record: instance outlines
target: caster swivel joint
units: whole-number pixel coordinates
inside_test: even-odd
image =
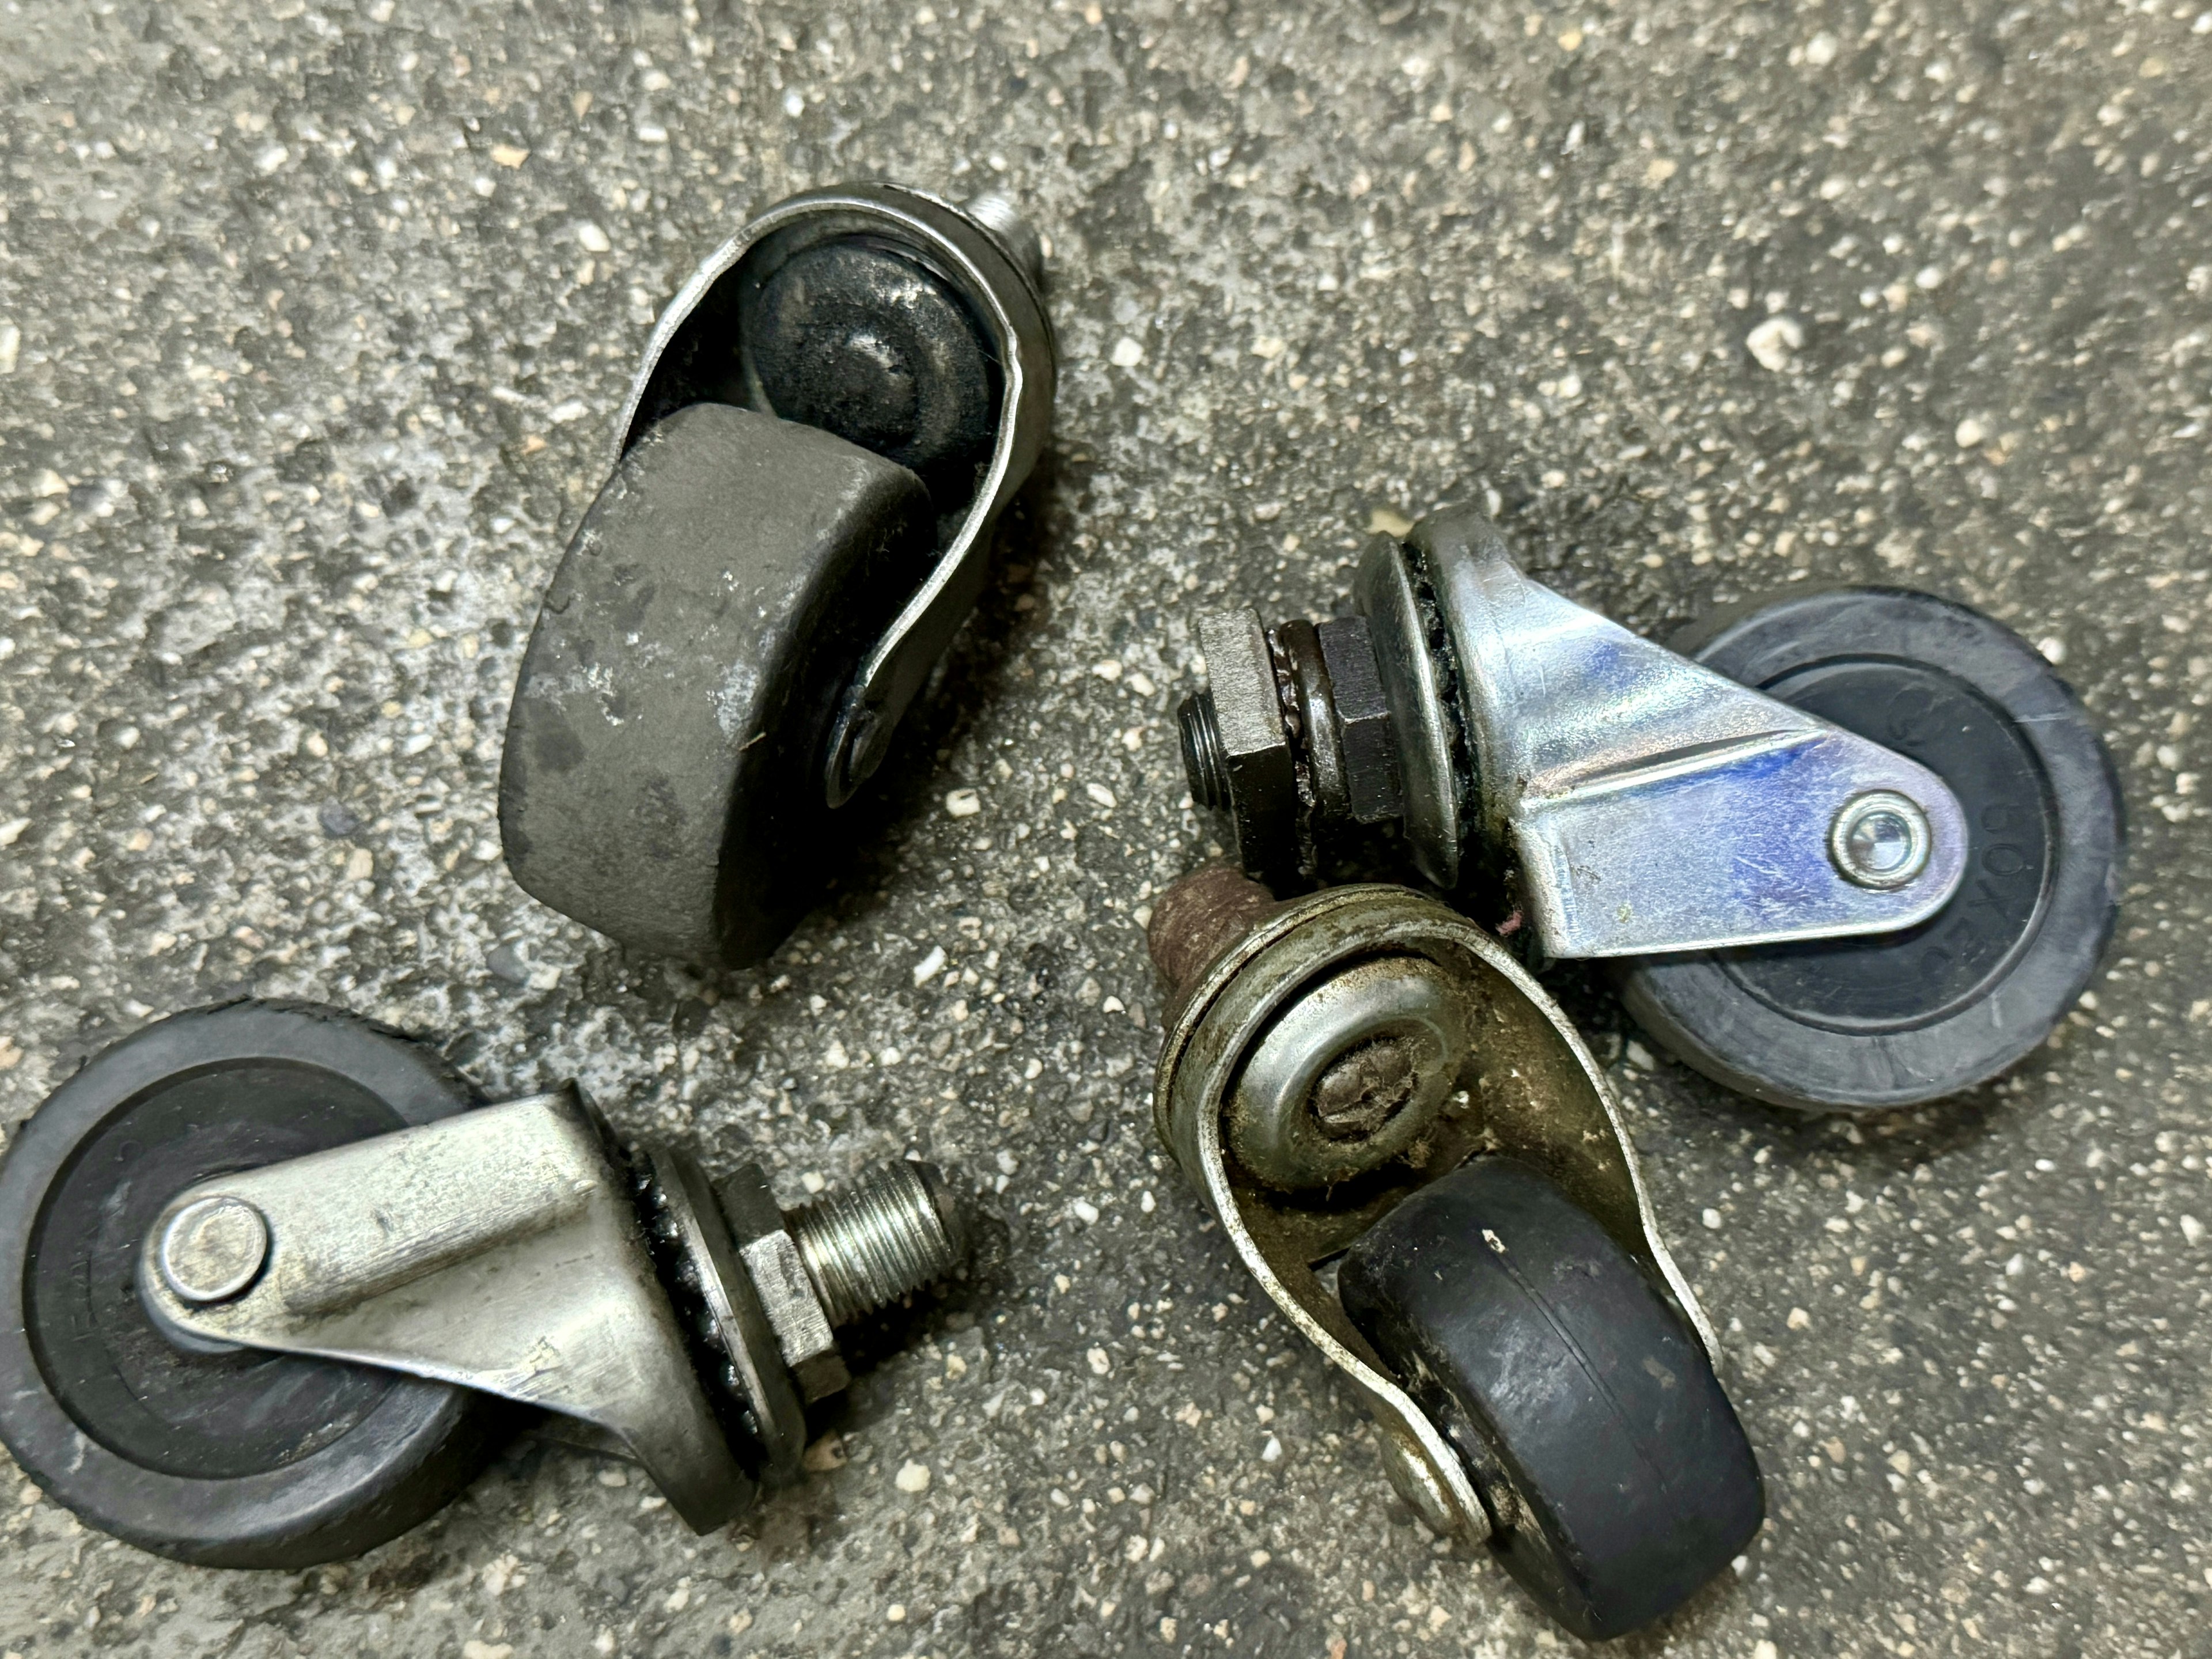
[[[1490,1548],[1553,1617],[1585,1638],[1615,1636],[1667,1613],[1741,1553],[1764,1515],[1757,1463],[1713,1368],[1717,1347],[1705,1315],[1658,1236],[1631,1147],[1598,1069],[1563,1013],[1491,935],[1445,907],[1402,887],[1344,886],[1281,903],[1226,865],[1190,875],[1158,900],[1149,939],[1170,997],[1153,1107],[1158,1133],[1217,1215],[1234,1250],[1276,1307],[1360,1393],[1374,1417],[1389,1479],[1435,1533]]]
[[[1888,932],[1919,922],[1942,906],[1960,882],[1967,836],[1959,802],[1942,779],[1904,756],[1692,663],[1531,580],[1514,567],[1495,528],[1480,514],[1462,512],[1426,520],[1405,543],[1377,542],[1359,566],[1357,591],[1363,616],[1322,623],[1286,623],[1268,635],[1250,611],[1207,617],[1200,624],[1212,687],[1184,707],[1182,726],[1194,798],[1228,808],[1247,872],[1279,879],[1316,874],[1331,822],[1396,822],[1422,874],[1448,891],[1480,864],[1509,865],[1538,947],[1549,957],[1613,957]]]
[[[886,758],[894,732],[984,589],[994,527],[1032,468],[1050,424],[1057,356],[1042,298],[1039,238],[1000,198],[954,204],[916,191],[872,184],[808,191],[770,208],[710,258],[678,295],[653,333],[617,428],[614,468],[554,573],[519,674],[502,754],[499,811],[506,859],[519,884],[541,901],[633,948],[713,967],[743,967],[767,955],[817,898],[854,826],[840,812]]]

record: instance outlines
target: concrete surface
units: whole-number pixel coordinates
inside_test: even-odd
[[[81,1654],[1511,1654],[1566,1644],[1496,1569],[1435,1549],[1385,1487],[1358,1413],[1242,1283],[1146,1122],[1157,999],[1139,940],[1146,901],[1218,832],[1187,811],[1170,726],[1197,606],[1225,595],[1328,612],[1368,526],[1486,494],[1533,568],[1647,629],[1808,574],[1915,582],[1990,609],[2059,659],[2109,737],[2133,814],[2129,902],[2106,972],[2056,1046],[1972,1097],[1869,1126],[1792,1121],[1653,1059],[1605,994],[1567,975],[1561,991],[1616,1069],[1670,1235],[1728,1338],[1732,1386],[1770,1480],[1771,1522],[1736,1574],[1624,1652],[1723,1656],[2212,1654],[2205,902],[2206,438],[2212,334],[2212,23],[2191,5],[1602,3],[1546,14],[1393,0],[1308,7],[630,5],[0,3],[0,1117],[20,1118],[87,1051],[154,1016],[240,989],[326,999],[441,1035],[494,1091],[580,1074],[629,1126],[681,1133],[719,1164],[763,1146],[787,1193],[908,1146],[962,1168],[994,1212],[987,1262],[904,1350],[887,1338],[838,1419],[843,1462],[715,1538],[690,1538],[634,1473],[527,1441],[438,1522],[354,1565],[290,1576],[192,1571],[107,1542],[19,1483],[0,1522],[0,1651]],[[1054,450],[1000,555],[1000,577],[888,778],[881,848],[767,968],[712,981],[623,954],[525,898],[498,860],[493,789],[505,696],[542,580],[603,471],[606,431],[656,307],[746,211],[805,185],[867,174],[1018,192],[1047,235],[1065,368]]]

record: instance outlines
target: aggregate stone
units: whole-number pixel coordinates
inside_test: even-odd
[[[2124,913],[2106,968],[2057,1038],[2007,1079],[1939,1106],[1863,1123],[1798,1120],[1730,1097],[1653,1053],[1595,976],[1553,976],[1620,1086],[1666,1229],[1725,1337],[1730,1384],[1768,1478],[1771,1521],[1738,1569],[1625,1652],[1710,1656],[2206,1654],[2212,1622],[2212,1241],[2203,809],[2212,15],[2190,5],[1595,1],[1571,11],[1348,0],[1285,8],[1127,3],[678,4],[0,0],[0,1120],[18,1121],[89,1051],[163,1012],[242,992],[325,999],[436,1036],[495,1095],[579,1077],[624,1127],[683,1138],[717,1170],[762,1156],[787,1199],[908,1149],[955,1168],[985,1212],[983,1257],[948,1301],[863,1334],[856,1387],[821,1426],[810,1479],[716,1536],[692,1538],[635,1470],[526,1437],[445,1516],[358,1562],[293,1575],[192,1571],[100,1539],[12,1474],[0,1536],[0,1652],[44,1655],[1514,1654],[1567,1645],[1496,1568],[1435,1546],[1389,1490],[1356,1404],[1244,1282],[1147,1125],[1158,1000],[1140,941],[1149,900],[1223,833],[1188,806],[1172,735],[1200,608],[1230,600],[1322,617],[1342,607],[1362,541],[1449,499],[1484,501],[1533,572],[1646,631],[1796,580],[1898,580],[1981,605],[2035,641],[2079,690],[2113,750],[2133,822]],[[507,699],[541,585],[605,471],[611,426],[657,307],[744,216],[802,186],[864,176],[1018,196],[1043,234],[1064,366],[1054,445],[1000,538],[994,584],[876,790],[872,850],[769,964],[714,978],[624,953],[524,896],[500,862],[493,793]]]

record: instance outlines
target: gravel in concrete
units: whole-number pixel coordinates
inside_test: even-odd
[[[1544,13],[1386,0],[1297,7],[538,5],[0,2],[0,1117],[20,1118],[85,1054],[162,1012],[242,991],[325,999],[435,1035],[495,1093],[580,1076],[626,1127],[685,1137],[717,1168],[763,1155],[787,1197],[908,1148],[958,1169],[988,1215],[984,1260],[947,1305],[876,1335],[809,1482],[716,1537],[690,1537],[634,1471],[526,1440],[441,1519],[360,1562],[301,1574],[180,1569],[104,1540],[12,1478],[0,1527],[0,1652],[188,1654],[1513,1654],[1565,1645],[1495,1567],[1434,1547],[1387,1488],[1358,1409],[1243,1282],[1147,1126],[1157,998],[1139,936],[1149,899],[1220,834],[1187,808],[1170,724],[1200,607],[1229,598],[1321,616],[1342,605],[1361,540],[1451,498],[1487,501],[1532,570],[1646,630],[1804,578],[1899,580],[1982,605],[2037,642],[2081,690],[2118,759],[2134,823],[2125,914],[2106,971],[2048,1050],[1968,1098],[1866,1125],[1799,1121],[1725,1096],[1651,1052],[1594,981],[1559,988],[1614,1070],[1675,1247],[1726,1335],[1732,1387],[1770,1480],[1771,1520],[1737,1571],[1625,1652],[1709,1656],[2212,1653],[2212,1354],[2204,756],[2208,372],[2212,367],[2212,16],[2191,5],[1612,3]],[[1045,234],[1065,366],[1054,448],[1002,539],[996,584],[883,780],[878,848],[767,967],[714,979],[623,953],[523,896],[499,860],[493,791],[506,699],[542,581],[605,470],[607,432],[657,306],[744,214],[803,185],[865,175],[1018,194]]]

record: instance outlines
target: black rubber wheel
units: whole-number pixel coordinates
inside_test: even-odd
[[[2115,923],[2124,842],[2123,805],[2109,756],[2083,708],[2038,653],[2000,623],[1965,606],[1921,592],[1844,587],[1720,612],[1673,644],[1706,666],[1898,750],[1941,775],[1964,806],[1972,841],[1960,890],[1938,915],[1908,930],[1867,938],[1634,959],[1616,970],[1623,1000],[1635,1018],[1676,1057],[1728,1086],[1772,1103],[1808,1109],[1881,1110],[1936,1100],[2001,1073],[2043,1042],[2093,975]]]
[[[182,1351],[160,1334],[140,1304],[135,1273],[143,1233],[176,1192],[222,1171],[252,1168],[448,1116],[476,1103],[469,1084],[426,1047],[375,1024],[315,1004],[239,1001],[164,1019],[105,1049],[53,1092],[16,1133],[0,1166],[0,1437],[37,1486],[92,1526],[149,1551],[203,1565],[294,1569],[362,1553],[405,1531],[441,1507],[483,1467],[510,1413],[500,1402],[471,1390],[343,1363],[246,1351],[210,1356]]]
[[[630,947],[714,967],[743,967],[767,955],[817,900],[854,827],[827,805],[824,772],[834,714],[859,661],[885,630],[929,565],[933,519],[916,475],[828,432],[726,404],[697,403],[662,419],[629,449],[583,520],[549,586],[518,677],[502,754],[498,805],[505,859],[520,886],[544,902]]]
[[[1562,1626],[1587,1640],[1616,1637],[1665,1615],[1729,1564],[1760,1528],[1765,1506],[1759,1470],[1742,1429],[1694,1334],[1609,1235],[1540,1173],[1510,1158],[1480,1157],[1413,1194],[1353,1245],[1339,1270],[1343,1307],[1391,1370],[1460,1451],[1493,1520],[1492,1547],[1503,1565]]]
[[[918,473],[945,511],[974,491],[977,464],[988,458],[996,424],[996,367],[985,331],[952,285],[907,252],[850,236],[814,246],[790,258],[739,299],[744,370],[759,388],[763,406],[785,419],[831,432]]]

